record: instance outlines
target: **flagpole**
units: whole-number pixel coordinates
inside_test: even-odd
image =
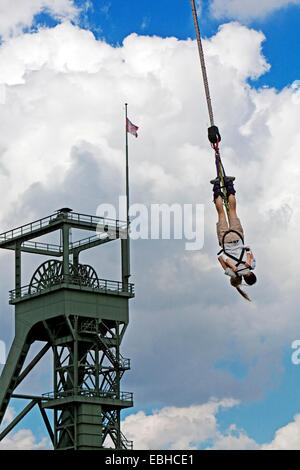
[[[128,130],[127,125],[128,119],[128,115],[127,111],[128,105],[129,104],[125,103],[125,121],[126,141],[126,202],[127,204],[126,208],[127,226],[128,231],[129,229],[129,222],[130,224],[129,217],[129,172],[128,153]]]
[[[126,239],[121,239],[122,253],[122,276],[124,285],[128,285],[130,276],[130,246],[129,231],[130,227],[129,210],[129,163],[128,152],[128,129],[127,125],[128,121],[127,108],[129,104],[125,103],[125,124],[126,146],[126,222],[127,226],[126,231]]]

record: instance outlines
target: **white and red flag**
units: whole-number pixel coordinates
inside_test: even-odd
[[[135,125],[127,118],[127,132],[128,132],[133,135],[137,138],[138,136],[137,132],[139,128],[139,127]]]

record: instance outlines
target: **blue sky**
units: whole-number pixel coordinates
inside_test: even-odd
[[[174,36],[180,39],[195,38],[194,25],[189,0],[174,0],[171,5],[169,0],[131,0],[128,8],[128,2],[116,1],[97,1],[75,0],[75,4],[83,10],[80,16],[80,26],[92,31],[97,39],[103,39],[107,42],[114,45],[122,44],[123,39],[133,32],[143,35],[166,37]],[[256,19],[248,20],[245,24],[263,32],[267,38],[263,45],[263,52],[268,61],[272,65],[270,71],[255,81],[251,82],[252,86],[259,87],[265,85],[280,89],[292,83],[299,74],[299,25],[300,15],[299,6],[292,5],[273,12],[262,19]],[[202,0],[202,14],[200,18],[200,26],[203,37],[209,37],[217,32],[219,25],[231,19],[217,20],[209,12],[209,0]],[[51,27],[57,23],[49,14],[41,13],[35,17],[35,25],[44,24]]]
[[[133,32],[138,34],[155,35],[162,37],[174,36],[180,39],[194,38],[195,34],[191,10],[189,1],[175,0],[171,2],[167,0],[130,0],[130,8],[127,2],[106,0],[102,2],[93,1],[82,15],[82,25],[92,30],[97,38],[104,39],[111,44],[121,44],[124,38]],[[300,15],[299,6],[294,5],[287,8],[282,8],[268,15],[263,19],[253,19],[246,22],[247,25],[263,32],[266,38],[263,48],[264,55],[272,65],[271,70],[252,85],[257,86],[266,85],[280,89],[294,81],[299,74],[299,25]],[[200,18],[200,26],[203,37],[209,37],[217,32],[219,25],[231,19],[217,20],[209,13],[209,0],[203,0],[202,5],[202,14]],[[86,1],[78,0],[74,2],[80,7],[86,4]]]
[[[218,356],[217,348],[213,351],[217,359],[210,365],[209,384],[207,388],[208,395],[215,385],[215,398],[235,398],[234,393],[246,398],[237,405],[221,408],[216,414],[220,432],[225,434],[232,422],[251,439],[260,445],[273,441],[276,430],[292,422],[295,414],[299,413],[298,392],[300,385],[300,367],[291,363],[292,350],[290,344],[300,333],[300,324],[297,318],[284,340],[273,345],[278,339],[276,335],[264,338],[260,337],[260,343],[266,342],[265,365],[260,363],[258,358],[246,351],[241,352],[241,345],[234,335],[224,347],[224,358]],[[104,41],[113,46],[121,46],[125,38],[133,33],[164,38],[172,36],[182,40],[195,37],[194,28],[189,0],[132,0],[128,2],[121,0],[75,0],[74,4],[81,10],[80,16],[72,22],[81,28],[92,31],[96,39]],[[237,20],[248,28],[263,32],[266,38],[262,45],[262,53],[271,66],[270,70],[255,80],[246,79],[253,89],[257,90],[263,87],[274,88],[279,92],[300,78],[299,35],[300,5],[287,6],[260,17],[237,17],[226,15],[216,19],[210,11],[211,1],[201,1],[202,13],[199,18],[202,35],[208,38],[216,34],[220,26],[233,20]],[[165,396],[160,397],[157,385],[153,400],[138,381],[142,376],[143,368],[141,363],[124,378],[124,389],[137,390],[135,408],[124,412],[123,418],[139,411],[144,411],[146,415],[151,415],[153,409],[159,409],[169,405]],[[281,306],[277,301],[278,312],[272,302],[272,288],[268,285],[257,293],[261,300],[261,311],[274,308],[274,325],[278,319],[277,315],[283,315],[286,298]],[[33,25],[28,25],[23,31],[38,31],[41,26],[52,29],[60,22],[49,11],[36,14]],[[170,397],[170,402],[173,406],[194,405],[205,402],[207,384],[203,383],[199,392],[199,403],[196,395],[192,395],[190,403],[188,397],[176,396]],[[140,298],[136,298],[133,310],[149,314],[152,306],[159,311],[159,294],[157,299],[148,299],[148,303]],[[37,412],[34,412],[23,421],[33,430],[38,439],[43,433],[41,421]],[[255,382],[256,376],[251,381],[247,382],[253,369],[262,370],[269,365],[270,377],[262,384]],[[229,297],[224,297],[229,302],[228,309],[232,308],[237,315],[247,315],[245,331],[249,322],[255,331],[249,312],[230,303]],[[34,188],[31,186],[26,189],[24,198],[29,215],[34,203]],[[208,283],[206,292],[202,293],[208,309],[213,305],[216,310],[218,305],[209,300],[209,293],[214,294]],[[157,325],[148,320],[135,319],[140,328],[155,329]],[[138,349],[128,331],[129,340],[123,343],[138,357]],[[196,358],[192,368],[187,356],[187,377],[194,379]],[[214,381],[214,372],[223,373],[227,384],[223,391],[219,377]],[[255,211],[248,199],[246,192],[243,201],[245,205],[245,212]],[[51,191],[43,188],[45,199],[55,200]],[[142,281],[147,282],[147,275],[141,276],[138,282],[143,290]],[[181,353],[171,343],[170,350],[178,354],[179,361]],[[192,329],[203,328],[202,323],[194,323]],[[179,345],[185,344],[177,331]],[[250,382],[252,389],[248,391],[243,388]],[[198,277],[193,280],[196,290],[198,287]],[[146,246],[140,244],[138,250],[147,250]],[[194,355],[193,346],[189,344],[190,354]],[[243,176],[242,164],[237,164],[237,169],[241,168],[241,176]],[[201,123],[207,120],[206,116],[200,116]],[[206,360],[198,357],[202,367]],[[129,117],[137,124],[134,113]],[[199,71],[200,80],[199,60],[194,65]],[[239,122],[239,116],[234,116],[234,122]],[[227,324],[224,335],[231,329]],[[17,429],[23,429],[24,424],[20,423]],[[258,144],[254,138],[253,149]],[[271,363],[273,352],[275,364]],[[239,109],[243,112],[244,108],[241,104]],[[156,371],[150,370],[156,378]],[[202,446],[209,445],[209,439]],[[258,372],[257,381],[262,377]],[[199,115],[204,111],[199,107]],[[263,178],[268,181],[268,173]],[[166,302],[167,297],[160,298]],[[155,146],[153,138],[150,142]],[[21,406],[17,403],[16,410]],[[145,117],[140,110],[140,116]],[[263,141],[259,135],[259,142]],[[201,381],[201,374],[197,380]],[[149,266],[151,261],[149,254]]]
[[[245,429],[248,435],[261,444],[272,440],[274,433],[274,429],[278,429],[283,425],[289,423],[298,409],[298,392],[300,383],[299,376],[299,368],[291,362],[291,349],[287,348],[283,353],[283,364],[284,372],[274,389],[269,389],[261,400],[238,406],[238,408],[221,412],[220,417],[220,424],[223,429],[226,429],[230,423],[235,422],[239,428]]]

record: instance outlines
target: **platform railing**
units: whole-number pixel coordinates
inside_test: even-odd
[[[76,390],[70,389],[72,390],[65,390],[53,392],[49,392],[41,395],[44,399],[58,399],[67,398],[71,396],[81,396],[95,398],[118,399],[124,401],[133,401],[133,392],[126,392],[122,391],[118,393],[114,391],[104,391],[98,390],[80,389]]]
[[[0,234],[0,244],[7,242],[19,237],[30,234],[32,232],[36,232],[41,229],[48,227],[51,223],[62,221],[72,221],[76,223],[80,223],[89,225],[95,229],[95,226],[99,227],[100,231],[102,226],[103,229],[126,230],[126,222],[114,219],[72,212],[58,212],[37,220]]]
[[[130,283],[123,283],[122,281],[118,281],[103,279],[94,279],[93,283],[89,283],[89,279],[86,280],[81,277],[69,275],[66,275],[55,278],[52,282],[47,285],[42,285],[41,283],[37,282],[9,291],[9,301],[10,303],[20,299],[45,292],[48,292],[61,286],[61,287],[75,286],[93,291],[95,292],[119,295],[125,294],[134,295],[134,284]]]
[[[55,252],[59,254],[62,254],[62,246],[57,244],[40,242],[26,241],[27,242],[23,242],[21,247],[24,248],[30,249],[41,250],[51,251]]]
[[[0,235],[0,243],[2,242],[6,242],[18,237],[29,234],[30,233],[45,227],[49,225],[50,222],[57,218],[57,214],[53,214],[53,215],[48,216],[16,228],[5,232],[1,234]]]

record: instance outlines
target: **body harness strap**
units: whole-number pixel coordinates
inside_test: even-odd
[[[222,251],[221,249],[218,253],[219,256],[222,252],[223,253],[230,258],[236,262],[235,265],[237,267],[241,264],[246,264],[243,260],[243,259],[245,252],[249,251],[249,248],[247,248],[243,247],[239,258],[237,258],[231,254],[226,252],[225,247],[225,237],[230,233],[234,233],[238,235],[244,244],[244,239],[242,235],[240,233],[235,230],[230,229],[224,233],[222,240]],[[248,269],[252,269],[250,266]]]

